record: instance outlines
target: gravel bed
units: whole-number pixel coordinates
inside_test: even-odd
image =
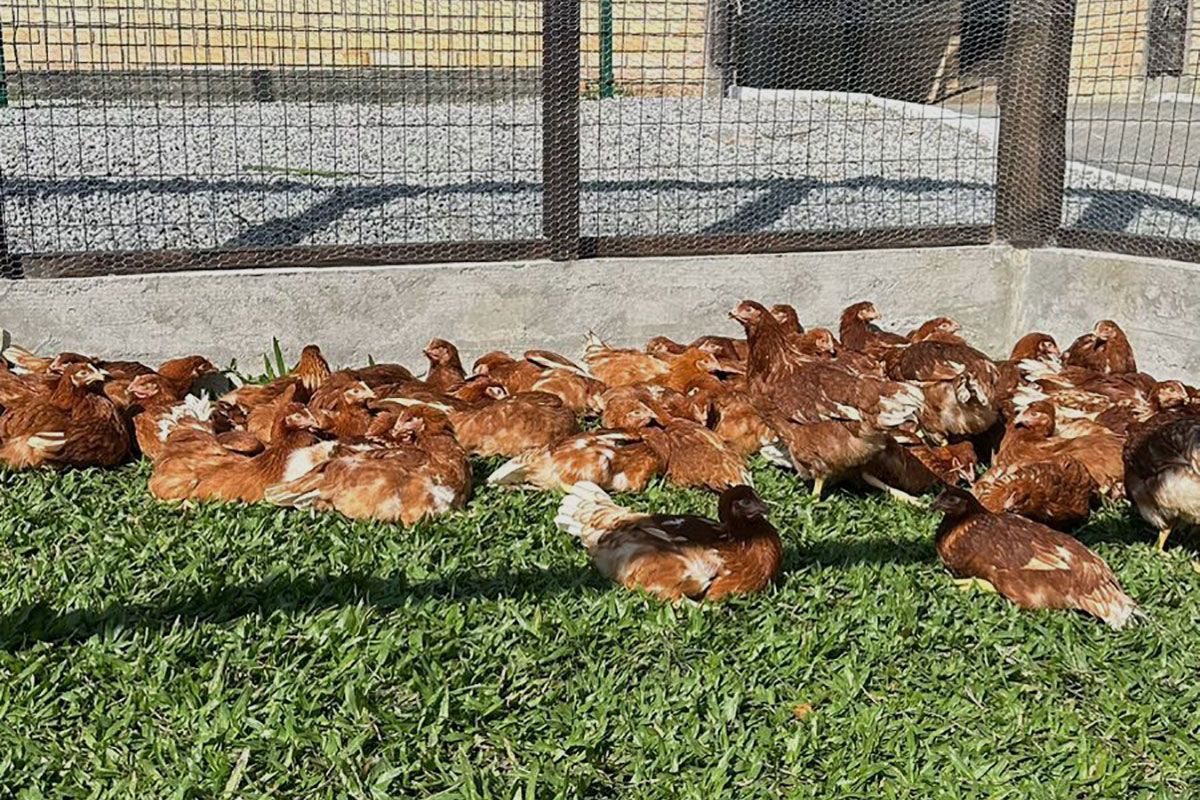
[[[541,232],[541,104],[523,101],[472,105],[249,104],[200,108],[124,106],[105,109],[12,107],[0,112],[0,166],[8,182],[4,212],[13,250],[42,252],[537,238]],[[857,101],[623,99],[582,103],[582,222],[584,235],[692,234],[982,224],[993,214],[994,142],[945,122]],[[1117,225],[1200,235],[1183,205],[1149,206],[1135,215],[1087,215],[1098,194],[1123,187],[1090,185],[1088,175],[1071,175],[1068,220]]]

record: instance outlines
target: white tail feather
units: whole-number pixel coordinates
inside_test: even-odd
[[[1016,409],[1022,410],[1037,402],[1049,399],[1049,396],[1036,387],[1030,386],[1020,386],[1015,391],[1013,395],[1013,403]]]
[[[1087,608],[1114,630],[1120,630],[1129,625],[1134,624],[1147,618],[1146,614],[1139,609],[1133,599],[1118,589],[1114,589],[1105,594],[1111,595]]]
[[[1034,381],[1052,377],[1058,374],[1062,370],[1061,363],[1056,360],[1049,363],[1035,359],[1027,359],[1020,361],[1017,365],[1018,371],[1026,378]]]
[[[842,418],[855,421],[861,421],[862,417],[861,412],[854,407],[842,404],[839,404],[835,407]]]
[[[269,486],[264,493],[264,500],[270,504],[296,508],[309,508],[320,498],[320,488],[314,488],[303,491],[296,490],[286,483]]]
[[[55,453],[63,449],[66,443],[65,433],[57,431],[43,431],[32,435],[27,438],[26,442],[29,447],[36,450],[47,453]]]
[[[976,378],[968,372],[964,372],[955,380],[955,395],[958,402],[964,404],[974,402],[985,407],[989,406],[989,400],[984,387]]]
[[[15,345],[8,345],[0,352],[0,356],[12,365],[12,371],[17,375],[29,374],[30,370],[23,366],[21,362],[31,359],[38,358],[35,354],[25,348]]]
[[[408,408],[421,406],[428,407],[440,412],[448,414],[453,410],[450,406],[432,401],[401,397],[385,397],[376,402],[393,404]]]
[[[574,485],[562,501],[555,519],[555,524],[563,531],[581,540],[585,547],[592,549],[609,529],[598,524],[603,520],[614,521],[629,513],[627,509],[615,503],[605,491],[592,482],[581,482]]]
[[[794,464],[786,448],[777,440],[761,446],[759,453],[767,462],[773,465],[789,469],[795,469]]]
[[[196,423],[206,423],[210,421],[215,410],[215,406],[205,393],[200,396],[191,395],[186,396],[183,401],[173,406],[167,415],[160,419],[158,423],[158,433],[160,441],[165,441],[172,432],[186,421]]]
[[[486,484],[496,486],[519,486],[525,484],[528,476],[529,465],[527,460],[519,456],[506,462],[488,476]]]

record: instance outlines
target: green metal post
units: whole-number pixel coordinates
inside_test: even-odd
[[[600,0],[600,16],[599,25],[600,47],[600,98],[613,98],[615,89],[613,66],[613,11],[612,0]]]

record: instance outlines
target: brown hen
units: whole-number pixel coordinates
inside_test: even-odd
[[[37,393],[9,402],[0,418],[0,461],[15,469],[35,468],[42,466],[114,466],[126,460],[130,452],[130,432],[126,421],[111,402],[103,394],[101,388],[108,374],[89,363],[71,364],[64,369],[54,389],[47,394]]]
[[[706,488],[719,492],[736,485],[750,485],[751,479],[744,458],[730,448],[711,430],[695,422],[677,419],[663,428],[647,428],[642,431],[643,439],[656,453],[663,465],[663,471],[668,481],[683,488]]]
[[[318,439],[313,433],[318,425],[310,410],[294,402],[278,411],[269,446],[257,455],[250,456],[224,446],[212,432],[191,424],[182,425],[169,432],[149,482],[149,489],[156,498],[167,501],[203,499],[252,503],[262,501],[267,486],[297,479],[328,459],[337,443]]]
[[[938,555],[951,573],[962,578],[979,580],[1021,608],[1029,610],[1054,609],[1078,609],[1100,619],[1114,629],[1119,629],[1130,623],[1139,613],[1135,603],[1123,590],[1109,566],[1075,538],[1014,514],[995,514],[983,507],[972,494],[954,487],[945,491],[931,507],[944,515],[935,538]]]
[[[384,441],[338,445],[329,459],[298,479],[273,485],[266,490],[264,500],[277,505],[324,510],[333,509],[352,519],[370,519],[383,522],[400,522],[407,525],[463,507],[470,494],[471,472],[465,453],[445,426],[444,416],[428,413],[428,409],[414,408],[397,413]]]
[[[462,385],[466,379],[466,374],[461,362],[458,350],[453,344],[443,339],[435,338],[428,343],[424,350],[424,354],[427,358],[430,365],[429,370],[424,380],[429,385],[438,391],[449,392]]]
[[[575,484],[561,505],[555,521],[562,530],[580,539],[601,574],[629,589],[645,591],[665,601],[677,601],[683,598],[716,601],[730,595],[761,591],[777,578],[782,564],[782,545],[777,532],[767,519],[768,507],[748,486],[733,487],[722,493],[718,506],[719,523],[697,516],[652,515],[632,512],[614,503],[602,489],[590,483]]]
[[[940,442],[983,434],[999,420],[996,399],[996,387],[1000,377],[996,366],[983,354],[965,344],[927,340],[915,343],[905,348],[890,351],[886,360],[890,377],[919,387],[924,396],[924,405],[919,418],[920,426],[925,433]]]
[[[912,386],[853,375],[831,364],[812,361],[789,343],[785,332],[761,305],[746,300],[732,314],[746,327],[750,349],[748,376],[751,398],[767,424],[774,429],[787,450],[790,462],[799,474],[814,481],[813,494],[819,496],[826,480],[859,475],[860,469],[883,451],[889,438],[887,431],[913,423],[922,409],[923,399],[919,390]]]
[[[843,310],[840,319],[839,334],[842,345],[848,349],[864,353],[880,360],[892,349],[905,347],[911,342],[903,336],[885,331],[873,324],[881,316],[873,303],[863,301],[856,303]]]
[[[618,387],[653,381],[669,372],[670,362],[661,357],[630,348],[613,348],[606,344],[593,333],[589,333],[584,359],[593,377],[611,387]]]
[[[1063,358],[1063,363],[1067,366],[1077,367],[1104,374],[1124,374],[1137,372],[1136,362],[1132,348],[1123,330],[1113,320],[1102,320],[1096,324],[1093,332],[1079,337],[1068,349]]]
[[[993,513],[1012,513],[1055,528],[1069,529],[1085,521],[1090,511],[1092,499],[1098,494],[1098,487],[1086,468],[1076,459],[1068,457],[1056,457],[1026,462],[1021,461],[990,469],[982,475],[973,488],[973,492],[983,506]]]
[[[1054,405],[1042,401],[1033,404],[1020,413],[1005,435],[993,460],[993,467],[1003,469],[1024,463],[1029,463],[1056,458],[1072,458],[1082,464],[1095,482],[1101,494],[1112,499],[1118,499],[1124,495],[1123,480],[1124,467],[1122,457],[1124,442],[1123,437],[1107,432],[1066,439],[1055,437],[1056,417]]]
[[[592,483],[608,490],[627,492],[639,492],[644,490],[652,478],[662,470],[663,464],[656,451],[644,442],[639,432],[615,430],[597,430],[568,437],[550,446],[529,450],[508,461],[488,477],[488,484],[509,487],[526,487],[547,490],[565,490],[580,482]]]

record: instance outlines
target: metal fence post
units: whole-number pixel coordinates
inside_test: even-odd
[[[600,65],[599,96],[603,99],[612,98],[615,93],[615,87],[613,53],[614,42],[613,37],[613,0],[600,0],[599,35],[599,53]]]
[[[543,155],[543,236],[549,241],[552,259],[571,260],[580,256],[580,136],[579,121],[580,38],[580,0],[543,0]]]
[[[1049,243],[1061,224],[1066,156],[1066,119],[1069,89],[1070,58],[1074,29],[1076,0],[1013,0],[1008,25],[999,98],[1000,122],[997,161],[996,206],[996,236],[1017,246],[1039,246]]]

